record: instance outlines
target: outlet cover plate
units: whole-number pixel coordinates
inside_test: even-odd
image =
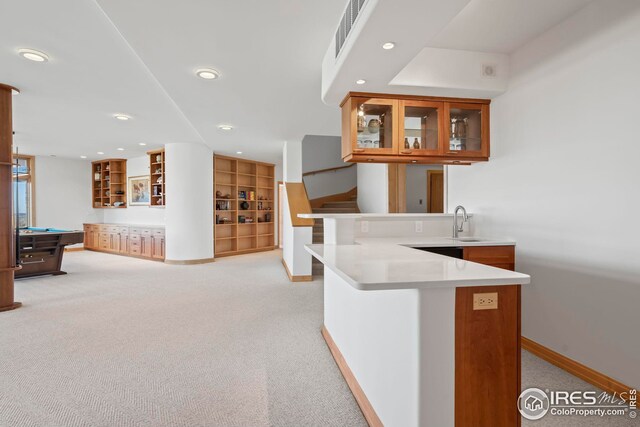
[[[492,293],[473,293],[473,310],[485,310],[498,309],[498,295],[497,291]]]

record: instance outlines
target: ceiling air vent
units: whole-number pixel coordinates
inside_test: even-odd
[[[335,37],[336,44],[335,47],[335,56],[338,56],[348,36],[357,17],[367,0],[350,0],[348,3],[337,30]]]

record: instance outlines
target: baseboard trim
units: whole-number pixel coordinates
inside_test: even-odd
[[[280,259],[283,265],[288,277],[291,282],[308,282],[313,280],[313,279],[312,275],[300,275],[296,276],[292,275],[284,259]]]
[[[164,263],[172,265],[193,265],[210,263],[215,261],[215,259],[213,258],[204,258],[206,259],[184,260],[170,260],[166,259],[165,258]]]
[[[522,336],[521,339],[521,347],[538,357],[591,384],[611,394],[615,393],[619,394],[623,393],[627,393],[633,388],[623,384],[616,380],[563,355],[552,350],[534,341]]]
[[[67,252],[76,252],[83,251],[86,249],[83,247],[65,247],[64,251]]]
[[[383,427],[383,423],[382,423],[349,367],[325,326],[323,324],[321,331],[323,337],[337,365],[370,427]]]

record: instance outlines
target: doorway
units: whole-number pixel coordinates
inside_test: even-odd
[[[427,202],[426,213],[444,213],[444,175],[442,170],[427,170]]]

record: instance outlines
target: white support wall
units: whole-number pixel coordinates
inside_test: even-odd
[[[312,227],[293,227],[290,214],[286,189],[286,185],[282,192],[282,211],[283,224],[282,238],[283,260],[292,276],[310,276],[312,268],[312,259],[309,253],[305,250],[304,245],[312,243]],[[302,142],[291,142],[287,141],[284,145],[283,152],[283,178],[285,183],[289,182],[302,183]]]
[[[357,200],[359,209],[363,213],[388,213],[389,207],[388,198],[389,200],[388,187],[388,165],[384,164],[362,163],[357,163],[357,175],[358,191]]]
[[[167,179],[166,186],[167,197],[166,208],[166,262],[204,261],[213,259],[213,226],[214,222],[213,181],[213,154],[210,148],[203,144],[189,143],[172,143],[165,146],[166,158],[165,163]]]

